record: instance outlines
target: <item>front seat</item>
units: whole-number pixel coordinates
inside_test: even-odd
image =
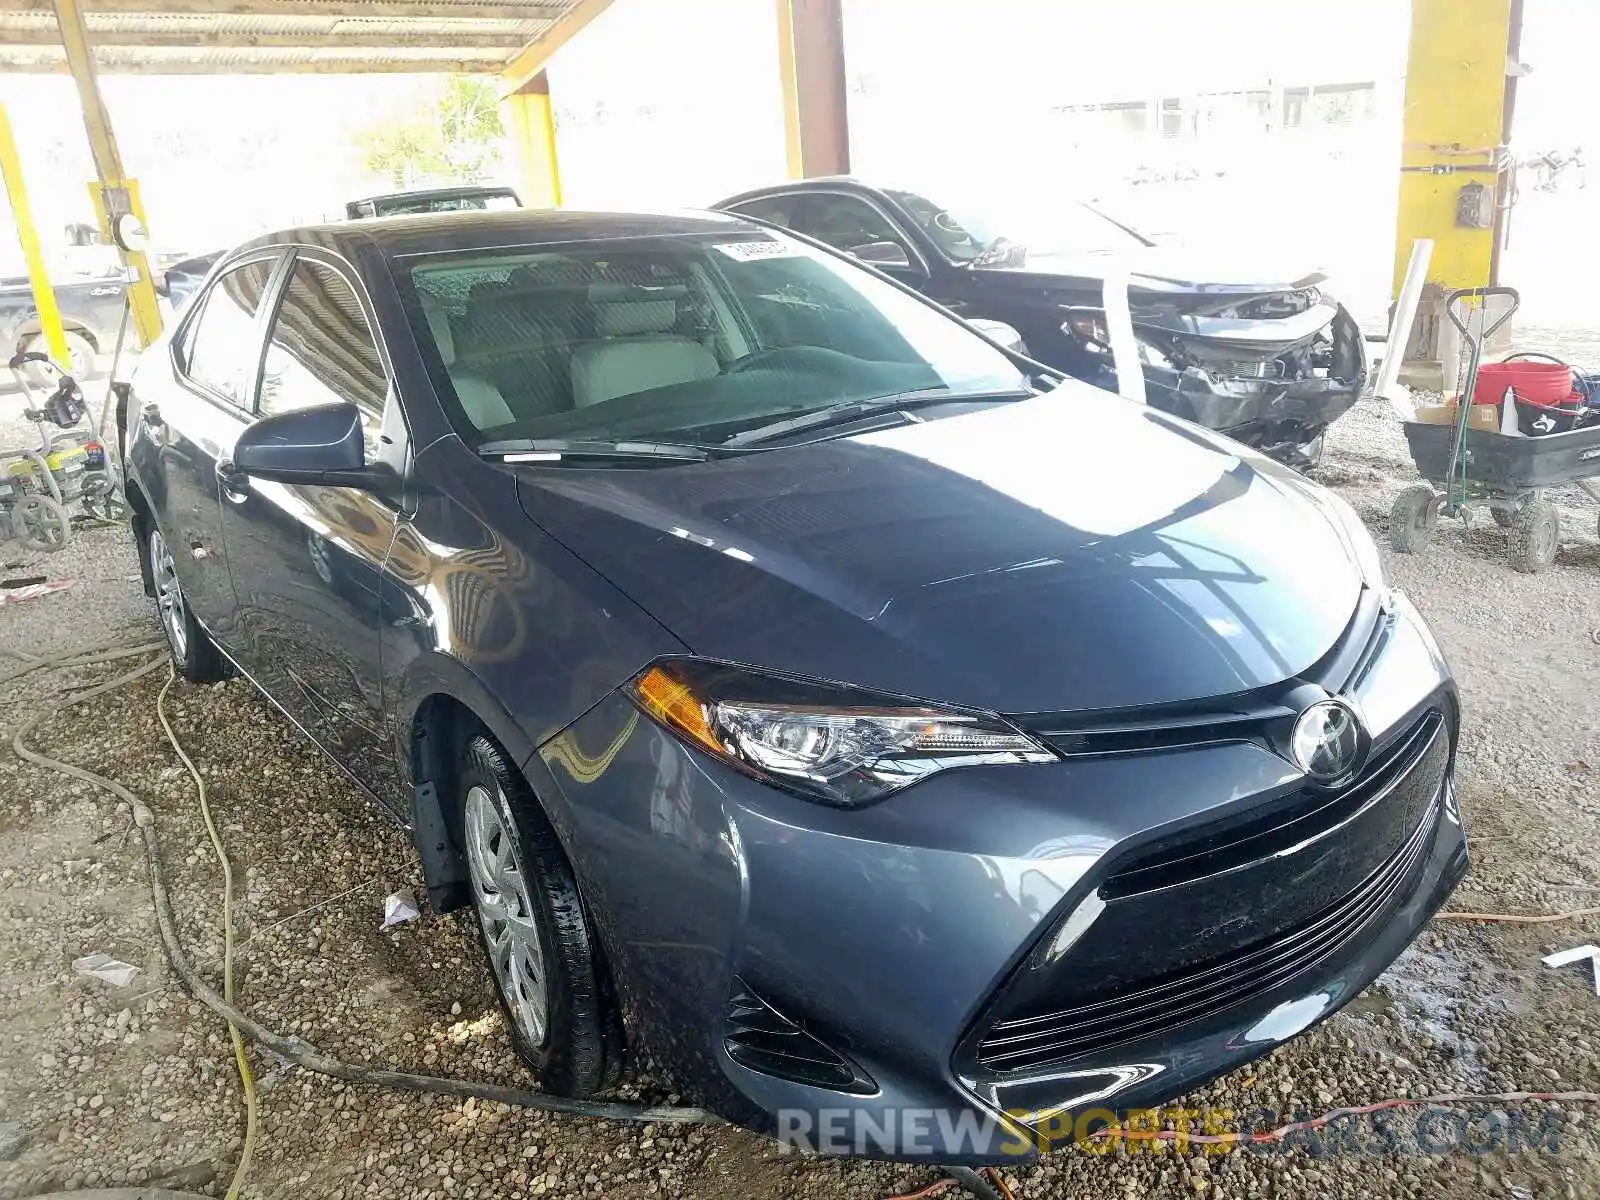
[[[593,304],[594,326],[600,340],[580,344],[573,349],[570,364],[575,406],[580,408],[637,392],[714,376],[720,371],[714,354],[703,343],[672,331],[677,321],[677,306],[674,298],[597,302]]]
[[[456,366],[455,342],[447,314],[443,306],[424,297],[423,310],[440,356],[450,377],[459,402],[468,420],[479,430],[486,430],[512,423],[515,417],[498,388],[488,380]]]

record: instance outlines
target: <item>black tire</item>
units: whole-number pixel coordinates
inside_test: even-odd
[[[1510,531],[1511,561],[1514,568],[1522,573],[1540,573],[1553,563],[1559,546],[1560,532],[1558,511],[1552,504],[1542,501],[1532,501],[1518,508]]]
[[[479,735],[468,742],[461,758],[455,804],[451,806],[452,835],[469,865],[476,926],[515,1051],[536,1071],[543,1087],[554,1094],[573,1097],[590,1096],[612,1085],[621,1073],[621,1029],[598,946],[569,863],[548,820],[524,778],[494,741]],[[511,830],[509,853],[523,881],[542,960],[544,1011],[542,1036],[531,1035],[518,1012],[518,999],[509,995],[505,972],[497,964],[492,929],[496,922],[480,888],[478,871],[469,843],[469,813],[473,804],[490,803],[499,816],[501,830]],[[472,801],[475,788],[488,794]],[[511,888],[501,888],[501,897],[510,896]]]
[[[1428,545],[1437,516],[1437,498],[1430,485],[1418,484],[1404,490],[1396,499],[1391,510],[1390,529],[1392,547],[1397,553],[1418,553]]]
[[[82,334],[70,329],[64,331],[64,338],[69,354],[69,373],[80,383],[92,376],[95,370],[96,358],[94,345]],[[24,374],[35,387],[53,388],[56,377],[52,372],[36,363],[24,366]],[[25,339],[20,349],[25,352],[49,353],[43,333],[31,335]]]
[[[1507,507],[1492,507],[1490,511],[1496,524],[1503,529],[1510,530],[1515,526],[1519,512],[1527,505],[1542,499],[1542,489],[1536,489],[1517,494]]]
[[[227,678],[231,672],[228,662],[196,619],[177,579],[175,565],[161,531],[152,524],[145,532],[144,538],[154,583],[158,619],[166,636],[173,662],[179,674],[190,682],[200,684],[213,683]]]

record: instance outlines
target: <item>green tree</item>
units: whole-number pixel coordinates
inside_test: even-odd
[[[430,183],[468,183],[480,180],[498,164],[503,133],[493,82],[485,77],[455,75],[446,77],[404,109],[394,112],[357,135],[357,144],[367,168],[402,189]]]

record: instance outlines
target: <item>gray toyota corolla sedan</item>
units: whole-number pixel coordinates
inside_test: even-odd
[[[992,1135],[1160,1103],[1263,1053],[1339,1009],[1414,938],[1467,867],[1452,779],[1459,709],[1447,665],[1413,606],[1385,583],[1372,542],[1349,506],[1302,477],[1216,435],[1050,372],[997,346],[927,300],[828,249],[730,217],[511,212],[349,223],[261,237],[224,257],[174,329],[142,357],[123,441],[142,562],[178,664],[191,681],[240,671],[412,830],[435,908],[472,907],[513,1042],[549,1090],[588,1095],[614,1083],[625,1049],[646,1050],[690,1096],[753,1128],[847,1152],[979,1163],[1002,1157]]]

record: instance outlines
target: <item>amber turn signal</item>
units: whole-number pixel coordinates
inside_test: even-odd
[[[708,724],[704,706],[687,685],[659,666],[652,666],[634,681],[632,689],[637,700],[649,715],[700,745],[719,754],[724,754],[724,748]]]

